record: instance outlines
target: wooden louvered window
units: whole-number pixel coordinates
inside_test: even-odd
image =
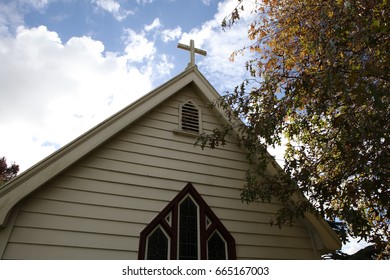
[[[181,116],[180,123],[180,130],[189,132],[194,133],[199,133],[201,130],[200,123],[200,110],[193,101],[189,101],[184,104],[181,107],[180,118]]]

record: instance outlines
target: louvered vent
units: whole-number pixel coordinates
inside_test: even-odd
[[[181,111],[182,109],[181,115],[182,119],[181,120],[181,129],[185,131],[196,132],[194,133],[199,133],[200,129],[199,124],[199,111],[197,107],[190,101],[188,102],[182,106]]]

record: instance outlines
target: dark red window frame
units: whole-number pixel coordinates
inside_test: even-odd
[[[175,260],[179,257],[177,256],[178,236],[178,212],[179,204],[183,198],[190,194],[193,199],[197,204],[199,208],[199,221],[200,259],[204,260],[207,259],[207,241],[212,234],[217,230],[226,242],[227,250],[227,259],[235,261],[236,257],[235,240],[229,232],[210,208],[192,184],[188,183],[173,199],[145,228],[140,234],[138,259],[143,260],[145,259],[147,238],[154,229],[160,225],[166,232],[170,239],[170,259]],[[165,218],[171,213],[171,225],[169,225]],[[212,222],[206,229],[206,216]]]

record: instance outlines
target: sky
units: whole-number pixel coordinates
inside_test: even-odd
[[[220,94],[237,86],[248,76],[244,65],[250,54],[236,57],[233,63],[229,60],[231,53],[249,44],[246,31],[254,16],[250,11],[251,1],[246,2],[246,10],[241,13],[241,20],[231,29],[222,30],[221,22],[237,5],[237,0],[27,0],[0,0],[0,157],[5,156],[8,163],[15,162],[24,171],[110,116],[183,71],[189,61],[189,52],[177,48],[178,42],[189,45],[190,39],[195,40],[195,47],[207,50],[207,57],[196,55],[196,63],[199,69]],[[353,242],[346,246],[344,252],[352,253],[366,244]],[[279,148],[270,151],[279,162],[283,157],[283,149]]]

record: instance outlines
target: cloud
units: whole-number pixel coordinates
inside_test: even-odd
[[[55,1],[53,0],[20,0],[16,2],[20,2],[22,5],[26,5],[34,8],[38,10],[41,10],[47,7],[49,3]]]
[[[179,26],[174,29],[166,29],[162,31],[161,36],[163,42],[168,43],[166,42],[177,40],[182,34],[182,30],[180,26]]]
[[[149,32],[153,30],[154,29],[156,29],[162,26],[161,25],[159,18],[155,18],[153,22],[149,25],[145,25],[145,28],[144,26],[145,31]]]
[[[147,32],[152,32],[150,31],[156,30],[155,35],[159,33],[160,33],[161,36],[161,40],[165,43],[178,39],[181,35],[182,34],[182,30],[180,26],[175,27],[177,28],[171,29],[165,29],[161,31],[160,30],[163,26],[161,23],[159,18],[155,18],[151,24],[147,25],[144,26],[144,30]]]
[[[137,59],[147,57],[154,59],[145,68],[138,70],[130,53],[122,55],[105,51],[103,43],[88,37],[74,37],[63,43],[57,33],[48,30],[43,26],[35,28],[19,28],[15,36],[0,37],[0,129],[2,136],[0,140],[0,154],[20,165],[23,170],[70,141],[152,89],[155,76],[167,74],[171,70],[170,58],[155,54],[154,46],[135,33],[128,37],[128,51],[137,50]],[[145,46],[150,48],[147,53],[139,54],[139,50]]]
[[[160,57],[159,61],[155,66],[156,69],[159,76],[164,77],[164,76],[168,76],[173,68],[174,68],[174,64],[170,62],[171,58],[167,55],[166,54],[162,54]]]
[[[372,245],[372,243],[369,243],[363,240],[361,240],[357,238],[353,238],[349,237],[349,241],[348,243],[343,245],[341,249],[341,251],[345,253],[350,255],[355,253],[360,250],[370,245]]]
[[[50,20],[54,21],[55,22],[61,22],[67,19],[68,17],[69,19],[69,14],[64,14],[63,12],[62,14],[58,14],[56,15],[50,16]]]
[[[37,10],[43,12],[48,6],[51,2],[58,1],[56,0],[16,0],[12,1],[0,1],[0,36],[4,36],[8,35],[13,34],[18,26],[24,25],[24,15],[33,10]]]
[[[1,3],[0,1],[0,36],[4,36],[7,35],[13,31],[13,27],[16,26],[23,24],[23,17],[18,4],[16,1],[11,1],[8,3]]]
[[[125,29],[125,35],[123,39],[125,43],[125,56],[129,63],[130,62],[135,63],[139,66],[139,70],[143,73],[148,73],[151,77],[152,81],[157,81],[157,80],[161,83],[160,79],[169,77],[172,69],[174,68],[174,64],[171,62],[174,58],[165,54],[159,54],[154,41],[148,39],[148,34],[143,31],[139,33],[132,29]]]
[[[141,62],[147,59],[151,59],[157,51],[155,47],[154,42],[148,40],[144,33],[138,33],[130,28],[125,30],[126,35],[124,39],[127,44],[125,48],[126,58],[130,61],[137,62]]]
[[[112,14],[116,20],[120,21],[124,20],[127,16],[134,14],[134,12],[130,10],[123,9],[117,1],[111,0],[94,0],[94,3],[100,8]]]
[[[138,4],[142,4],[143,5],[148,4],[153,2],[155,0],[136,0]]]
[[[8,15],[8,17],[12,16],[16,16],[22,18],[23,14],[33,9],[41,11],[48,7],[48,5],[52,2],[57,1],[55,0],[16,0],[12,1],[5,1],[0,3],[0,13],[3,12],[1,15],[4,16]],[[5,11],[11,13],[4,13]]]

